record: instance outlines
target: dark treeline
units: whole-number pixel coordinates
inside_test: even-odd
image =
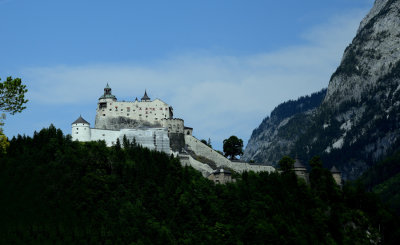
[[[235,183],[224,185],[215,185],[191,167],[181,167],[179,160],[162,153],[150,151],[125,141],[113,147],[106,147],[104,142],[93,142],[85,143],[73,142],[59,130],[51,126],[30,137],[20,136],[11,140],[7,154],[0,157],[0,244],[367,244],[371,242],[395,243],[399,239],[397,218],[381,204],[373,194],[364,192],[362,187],[355,185],[346,185],[341,189],[335,185],[330,173],[322,169],[310,173],[311,185],[298,180],[292,172],[282,173],[243,173]]]

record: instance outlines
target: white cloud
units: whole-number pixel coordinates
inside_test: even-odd
[[[140,65],[132,64],[116,65],[110,64],[79,66],[34,67],[23,71],[25,81],[30,81],[30,99],[39,103],[80,108],[80,104],[95,104],[105,84],[109,82],[115,95],[120,99],[134,100],[135,96],[140,97],[146,87],[151,98],[159,97],[173,106],[176,116],[184,118],[188,126],[194,127],[194,133],[200,138],[211,138],[216,146],[221,147],[222,140],[233,134],[243,138],[246,143],[252,131],[271,110],[281,102],[314,92],[328,85],[329,77],[339,64],[344,48],[352,41],[360,21],[366,11],[356,11],[345,15],[337,16],[326,23],[320,25],[303,34],[305,44],[286,48],[270,53],[257,54],[245,57],[217,56],[194,53],[169,58],[150,65]]]

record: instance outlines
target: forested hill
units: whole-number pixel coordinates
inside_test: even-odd
[[[266,117],[259,126],[259,127],[254,130],[244,152],[243,159],[248,161],[252,160],[256,162],[271,164],[275,166],[282,157],[291,153],[290,151],[298,138],[301,132],[305,131],[311,123],[309,119],[309,115],[314,113],[315,109],[320,106],[326,94],[326,89],[322,89],[321,91],[305,96],[300,97],[296,100],[289,100],[279,105],[271,112],[270,116]]]
[[[361,187],[346,185],[341,189],[335,185],[329,171],[319,168],[313,169],[310,175],[311,186],[297,180],[293,172],[279,173],[246,173],[237,176],[237,182],[225,185],[215,185],[191,167],[181,167],[178,159],[124,142],[125,149],[119,145],[109,148],[102,142],[73,142],[59,130],[51,126],[30,137],[22,136],[12,139],[6,155],[0,155],[0,244],[233,244],[366,244],[382,242],[386,244],[395,244],[400,239],[397,218],[380,203],[373,194],[365,193]]]

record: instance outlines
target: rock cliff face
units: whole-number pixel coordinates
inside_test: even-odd
[[[285,129],[279,129],[284,133],[291,135],[291,140],[285,144],[290,149],[262,150],[268,140],[258,136],[274,130],[270,125],[251,137],[258,142],[250,142],[245,156],[248,160],[255,156],[262,156],[263,162],[268,162],[271,155],[276,159],[288,153],[293,156],[297,154],[300,159],[306,162],[314,155],[321,155],[327,167],[335,165],[342,171],[345,179],[352,179],[357,177],[370,166],[389,154],[399,147],[400,129],[400,0],[377,0],[369,14],[362,21],[355,37],[350,45],[346,48],[340,65],[332,76],[324,99],[321,105],[311,113],[302,113],[303,117],[302,121],[311,123],[299,130],[293,130],[297,123],[291,123],[299,114],[294,115],[288,119],[287,125],[294,125]]]

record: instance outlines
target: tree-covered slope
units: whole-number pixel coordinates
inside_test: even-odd
[[[319,107],[326,94],[326,88],[320,91],[307,96],[303,96],[295,100],[290,100],[279,105],[272,111],[270,116],[265,118],[257,129],[254,130],[244,152],[243,159],[248,161],[252,160],[256,162],[270,164],[275,166],[282,157],[289,154],[294,144],[298,138],[301,132],[305,132],[311,123],[310,119],[310,115],[314,114],[317,107]]]
[[[181,166],[178,160],[163,153],[155,152],[124,142],[125,149],[119,145],[109,148],[102,142],[72,142],[70,136],[64,136],[61,131],[51,127],[34,134],[33,138],[20,136],[10,142],[7,155],[0,155],[0,244],[366,244],[380,240],[388,244],[395,244],[399,237],[397,216],[391,214],[373,195],[353,186],[345,186],[342,191],[335,185],[329,172],[321,171],[312,174],[311,187],[297,180],[293,173],[245,173],[234,183],[223,185],[215,185],[192,168]]]

